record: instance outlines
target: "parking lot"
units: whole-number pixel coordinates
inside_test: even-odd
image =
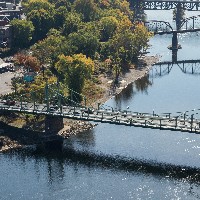
[[[14,76],[14,72],[6,72],[4,73],[0,73],[0,95],[3,95],[11,92],[12,91],[11,88],[11,78],[15,77]]]

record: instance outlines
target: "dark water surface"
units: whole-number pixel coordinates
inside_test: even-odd
[[[200,135],[197,134],[122,126],[104,124],[100,124],[86,134],[82,134],[65,141],[63,152],[39,152],[35,149],[22,150],[0,154],[0,200],[33,199],[47,200],[54,199],[59,200],[63,199],[76,200],[92,200],[113,199],[117,200],[128,199],[190,199],[188,200],[200,199]],[[143,112],[154,112],[159,113],[166,112],[170,112],[174,113],[188,111],[192,113],[194,109],[200,108],[200,95],[199,91],[200,75],[193,75],[181,72],[181,65],[173,65],[169,73],[163,73],[163,76],[155,76],[156,66],[150,72],[149,76],[128,87],[122,94],[109,100],[106,105],[121,109],[126,109],[129,105],[129,110]],[[178,60],[199,59],[200,45],[200,39],[198,33],[179,35],[179,42],[183,48],[178,51]],[[171,42],[171,35],[165,36],[155,36],[151,41],[150,55],[161,55],[161,61],[171,61],[171,51],[166,48]],[[171,12],[162,12],[159,16],[163,19],[169,18]],[[156,16],[154,12],[149,12],[149,18],[152,19]],[[192,68],[189,63],[187,67]],[[197,64],[195,70],[198,72]]]

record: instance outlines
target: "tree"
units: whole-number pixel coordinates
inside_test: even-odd
[[[20,65],[21,65],[28,71],[39,71],[40,69],[40,64],[39,60],[35,57],[30,55],[27,55],[19,53],[17,54],[16,54],[14,58],[15,62],[15,64]]]
[[[146,51],[146,49],[150,46],[148,45],[149,39],[149,38],[153,36],[153,35],[150,31],[149,33],[146,27],[145,27],[143,23],[137,23],[135,26],[134,31],[133,29],[134,37],[134,48],[136,51],[136,56],[138,56],[141,51],[142,50]]]
[[[82,54],[75,54],[71,56],[65,56],[63,55],[59,56],[59,59],[55,66],[56,66],[56,68],[60,74],[64,74],[62,81],[72,90],[80,94],[82,93],[82,90],[84,85],[85,79],[89,78],[94,69],[94,63],[90,58],[86,58],[86,56]],[[72,93],[74,94],[71,96],[74,100],[80,101],[81,100],[80,95],[76,95],[76,93]]]
[[[93,1],[95,0],[75,0],[73,6],[74,6],[74,10],[78,13],[82,14],[83,18],[83,21],[86,22],[92,21],[96,19],[98,15],[98,9],[97,4]]]
[[[78,32],[76,32],[69,34],[68,39],[68,40],[72,45],[73,46],[77,47],[76,55],[77,54],[81,53],[89,57],[93,58],[95,54],[99,47],[99,38],[100,36],[98,28],[94,23],[90,22],[90,23],[83,24],[81,30],[80,28]]]
[[[10,24],[11,24],[12,28],[12,44],[13,48],[22,48],[27,47],[30,43],[31,39],[32,41],[32,36],[34,31],[34,27],[31,21],[23,20],[13,19],[15,20],[12,20]]]
[[[100,19],[100,23],[101,37],[102,41],[106,41],[113,36],[114,33],[118,26],[118,21],[115,17],[111,16],[107,17],[104,17]]]
[[[68,11],[66,11],[66,7],[65,6],[62,6],[58,7],[55,11],[54,20],[55,28],[59,28],[58,29],[62,28],[66,18]]]
[[[52,16],[52,13],[47,11],[48,10],[40,9],[38,10],[33,10],[29,13],[28,13],[27,17],[33,24],[35,28],[34,35],[34,40],[36,41],[42,39],[46,37],[46,35],[50,29],[54,27],[54,16]]]
[[[62,54],[67,55],[73,54],[75,52],[76,48],[74,47],[69,43],[68,42],[65,37],[61,35],[61,34],[58,30],[54,29],[51,29],[48,33],[46,38],[38,42],[32,47],[33,55],[37,57],[43,65],[44,64],[50,64],[54,65],[58,60],[58,56]]]
[[[144,26],[143,24],[139,24],[135,25],[134,30],[125,28],[123,32],[123,29],[124,25],[121,27],[119,29],[113,37],[109,42],[110,53],[114,60],[117,58],[120,58],[122,67],[126,67],[130,64],[137,60],[137,58],[142,49],[146,49],[148,46],[148,42],[151,35]]]
[[[77,32],[80,25],[82,21],[81,22],[81,18],[79,14],[75,13],[71,13],[73,12],[69,13],[68,13],[65,19],[63,26],[63,32],[66,36],[70,34],[70,33]]]
[[[22,11],[27,15],[34,10],[39,10],[43,9],[51,13],[55,12],[54,11],[54,7],[53,4],[50,3],[46,0],[30,0],[26,3],[23,3],[24,10]]]

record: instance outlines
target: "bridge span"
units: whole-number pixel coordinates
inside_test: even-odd
[[[185,10],[192,11],[196,11],[200,10],[200,1],[194,0],[196,1],[188,0],[129,0],[130,4],[130,6],[134,9],[142,8],[144,10],[166,10],[177,9],[175,8],[180,7],[183,8]]]
[[[160,129],[189,132],[200,133],[200,119],[195,119],[195,113],[191,114],[191,116],[188,112],[178,113],[175,117],[170,113],[164,113],[159,115],[154,113],[155,112],[150,113],[146,113],[132,112],[126,110],[122,111],[111,109],[113,108],[107,109],[100,107],[98,109],[76,106],[68,106],[64,105],[56,106],[51,105],[47,106],[46,104],[41,104],[22,102],[17,102],[13,105],[6,105],[6,101],[0,100],[0,113],[7,112],[17,112],[21,113],[39,115],[43,115],[52,117],[67,118],[77,120],[81,120],[113,124],[139,127]]]

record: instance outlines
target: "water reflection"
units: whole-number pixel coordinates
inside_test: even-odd
[[[67,148],[62,152],[42,152],[33,150],[22,150],[10,153],[7,153],[7,157],[14,157],[18,163],[20,161],[22,165],[26,166],[27,161],[31,159],[31,160],[35,161],[34,166],[35,172],[31,172],[38,175],[38,182],[42,175],[48,175],[48,180],[49,186],[54,185],[60,185],[64,179],[65,175],[65,168],[67,164],[74,168],[76,172],[81,165],[90,169],[107,169],[115,171],[121,171],[148,176],[152,175],[155,177],[167,177],[171,179],[175,179],[180,180],[184,179],[188,182],[194,183],[198,185],[200,184],[200,169],[194,167],[178,166],[170,164],[162,163],[146,160],[129,158],[120,156],[112,156],[99,153],[99,154],[86,151],[80,151],[68,148]],[[40,170],[42,165],[43,166],[45,174],[41,174]]]
[[[152,83],[149,79],[149,75],[146,75],[148,76],[144,76],[143,78],[137,80],[134,84],[135,87],[138,92],[139,92],[139,91],[143,93],[148,94],[148,90],[149,86],[152,86]]]
[[[134,96],[139,92],[146,94],[148,94],[148,89],[151,85],[152,87],[152,81],[149,80],[149,75],[147,75],[139,79],[132,84],[129,84],[127,88],[122,92],[119,94],[115,96],[116,108],[119,110],[123,109],[122,108],[122,103],[131,100],[129,99],[134,99]]]

